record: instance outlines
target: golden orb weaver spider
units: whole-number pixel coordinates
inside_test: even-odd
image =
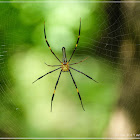
[[[49,72],[40,77],[36,80],[32,83],[34,83],[38,80],[42,78],[48,74],[53,72],[59,69],[61,69],[58,79],[55,86],[51,101],[51,112],[52,110],[52,104],[54,97],[54,96],[56,89],[57,86],[62,72],[69,72],[71,76],[72,79],[77,91],[79,98],[81,102],[81,105],[84,111],[85,111],[84,107],[83,106],[82,100],[78,89],[75,81],[70,70],[71,69],[72,69],[84,75],[94,81],[98,83],[98,82],[94,80],[94,79],[80,71],[71,67],[71,65],[74,65],[82,62],[86,60],[88,58],[86,58],[83,60],[76,63],[69,64],[70,60],[71,60],[73,55],[75,52],[76,48],[77,48],[80,36],[81,26],[81,17],[80,19],[79,34],[76,44],[75,48],[68,62],[67,59],[66,54],[65,47],[62,47],[63,59],[62,63],[52,50],[46,38],[45,23],[44,21],[44,33],[46,42],[49,48],[52,53],[57,59],[61,64],[62,65],[49,65],[45,63],[47,66],[55,67],[60,66],[60,67]]]

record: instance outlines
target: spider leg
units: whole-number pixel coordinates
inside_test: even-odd
[[[70,68],[84,75],[94,81],[98,83],[98,82],[89,76],[80,71],[75,69],[71,67]]]
[[[86,60],[88,57],[76,63],[69,64],[69,65],[73,65],[78,64]]]
[[[81,17],[80,19],[80,23],[79,30],[79,34],[75,48],[68,62],[69,63],[72,57],[75,52],[79,41],[81,28]]]
[[[83,110],[85,111],[85,109],[84,109],[81,97],[76,84],[74,79],[70,70],[69,71],[71,76],[74,84],[76,88],[77,92],[79,96],[79,100],[80,99]]]
[[[56,69],[47,73],[40,77],[36,80],[32,83],[34,83],[38,80],[42,78],[48,74],[53,72],[61,68],[62,67],[60,67]]]
[[[52,96],[51,103],[51,113],[52,111],[52,104],[55,92],[57,86],[61,75],[62,70],[61,70],[57,81],[55,87],[54,92]]]
[[[45,40],[49,48],[52,53],[57,59],[60,63],[62,63],[52,50],[46,38],[45,25],[45,21],[44,23],[44,30]]]
[[[60,65],[49,65],[45,63],[47,66],[53,67],[62,66]]]

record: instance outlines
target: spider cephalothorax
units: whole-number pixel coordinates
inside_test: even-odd
[[[53,54],[61,64],[62,65],[49,65],[45,63],[47,66],[56,67],[60,67],[56,69],[47,73],[40,77],[36,80],[33,82],[33,83],[42,78],[48,74],[53,72],[59,69],[61,69],[58,79],[55,86],[54,92],[52,96],[51,103],[51,112],[52,110],[52,104],[56,88],[60,78],[62,72],[69,72],[72,78],[74,84],[76,88],[79,98],[80,99],[83,110],[85,111],[83,106],[81,97],[75,81],[70,70],[71,69],[72,69],[82,74],[96,82],[98,82],[94,80],[94,79],[80,71],[75,69],[70,66],[73,65],[74,65],[82,62],[88,58],[86,58],[83,60],[79,62],[70,64],[70,61],[78,45],[79,40],[80,36],[81,26],[81,17],[80,20],[79,34],[76,44],[75,48],[68,62],[67,61],[66,53],[65,48],[66,47],[62,47],[63,58],[62,63],[60,60],[55,54],[52,50],[46,38],[45,25],[45,21],[44,24],[44,33],[46,42],[49,48]]]
[[[62,64],[62,71],[65,72],[69,72],[69,64],[68,63],[66,64]]]

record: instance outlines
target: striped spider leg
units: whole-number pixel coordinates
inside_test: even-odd
[[[81,96],[78,89],[75,81],[70,70],[71,69],[76,71],[84,75],[94,81],[96,82],[98,82],[94,80],[94,79],[80,71],[71,67],[71,65],[79,64],[80,63],[86,60],[87,58],[84,59],[76,63],[73,63],[69,64],[69,63],[72,58],[73,54],[74,54],[78,44],[80,36],[81,26],[81,17],[80,20],[79,34],[76,44],[74,51],[73,51],[71,56],[68,62],[67,61],[66,53],[65,48],[66,47],[62,47],[62,51],[63,55],[62,63],[59,59],[55,54],[50,47],[50,46],[46,38],[45,25],[44,23],[44,33],[46,42],[49,48],[53,54],[61,64],[62,65],[49,65],[45,63],[47,66],[54,67],[60,67],[58,68],[53,70],[47,73],[40,77],[36,80],[32,83],[34,83],[50,73],[51,73],[60,69],[61,69],[60,72],[58,79],[55,86],[51,101],[51,112],[52,110],[52,104],[54,97],[56,89],[57,86],[62,72],[69,72],[71,76],[72,79],[77,91],[81,104],[82,107],[85,112],[85,109],[84,109],[82,101]]]

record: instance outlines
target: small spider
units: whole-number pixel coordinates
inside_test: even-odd
[[[80,102],[81,100],[81,105],[84,111],[85,111],[84,107],[83,106],[82,100],[78,89],[75,81],[70,70],[71,69],[72,69],[84,75],[94,81],[98,83],[98,82],[94,80],[94,79],[80,71],[75,69],[70,66],[73,65],[74,65],[82,62],[86,60],[88,58],[86,58],[83,60],[76,63],[69,64],[70,61],[73,55],[74,54],[78,44],[80,36],[81,26],[81,17],[80,20],[79,34],[75,48],[68,62],[67,60],[65,48],[66,47],[62,47],[62,51],[63,55],[62,63],[52,50],[46,38],[45,25],[45,21],[44,24],[44,33],[46,42],[50,50],[57,59],[61,64],[62,65],[49,65],[45,63],[47,66],[56,67],[58,66],[59,68],[56,69],[47,73],[40,77],[36,80],[32,83],[34,83],[38,80],[42,78],[48,74],[53,72],[59,69],[61,69],[58,79],[55,86],[51,101],[51,112],[52,110],[52,104],[54,96],[56,89],[57,86],[62,72],[69,72],[72,78],[74,84],[76,88],[77,92],[79,96]]]

